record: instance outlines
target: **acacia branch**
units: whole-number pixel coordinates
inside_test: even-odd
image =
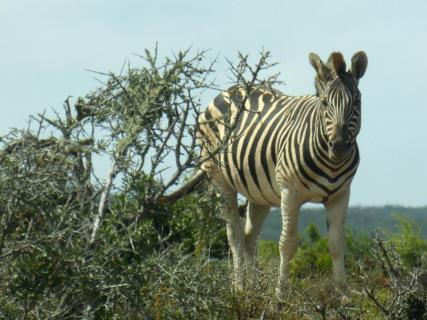
[[[104,213],[108,194],[113,183],[114,178],[117,172],[117,162],[114,156],[113,160],[110,168],[108,172],[99,203],[98,212],[95,218],[93,225],[91,237],[89,243],[91,246],[95,241],[96,235],[98,230],[100,226],[100,223]]]

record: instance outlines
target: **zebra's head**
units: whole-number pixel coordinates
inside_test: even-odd
[[[337,52],[332,53],[326,64],[321,60],[317,54],[311,53],[309,57],[310,62],[316,71],[316,75],[315,84],[322,114],[323,131],[327,140],[329,157],[334,160],[340,160],[345,158],[354,148],[357,135],[360,129],[361,119],[361,96],[358,86],[359,79],[363,76],[366,70],[368,61],[365,52],[361,51],[354,54],[351,61],[351,68],[346,71],[346,64],[341,53]]]

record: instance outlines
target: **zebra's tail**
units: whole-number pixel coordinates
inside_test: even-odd
[[[172,204],[174,203],[181,198],[193,192],[201,183],[207,179],[207,175],[204,171],[200,170],[198,170],[195,175],[191,178],[183,185],[177,190],[167,195],[158,198],[158,203],[163,204]]]

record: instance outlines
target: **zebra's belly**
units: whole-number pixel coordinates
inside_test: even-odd
[[[280,194],[280,189],[277,183],[274,175],[274,171],[268,176],[265,174],[251,175],[243,170],[235,170],[231,172],[224,172],[224,176],[228,178],[227,184],[235,191],[244,196],[249,201],[253,203],[278,207],[280,206],[281,199]]]
[[[298,199],[299,202],[304,203],[310,202],[315,203],[321,203],[326,201],[332,196],[347,188],[350,184],[352,179],[348,177],[344,177],[333,182],[328,181],[324,179],[318,179],[314,184],[307,181],[303,181],[296,175],[292,175],[284,177],[271,171],[269,178],[267,175],[259,175],[255,178],[251,175],[244,171],[235,170],[227,173],[225,171],[223,177],[228,177],[227,183],[232,189],[245,197],[248,201],[259,204],[280,207],[281,203],[281,190],[284,188],[294,193],[294,198]]]
[[[275,207],[281,207],[281,196],[280,187],[275,183],[277,186],[273,192],[268,187],[259,189],[252,186],[252,188],[246,188],[238,187],[233,189],[237,192],[245,197],[249,201],[253,203]],[[283,187],[294,193],[294,197],[301,203],[323,203],[332,195],[336,192],[327,192],[314,185],[303,185],[297,181],[293,182],[295,183],[283,184]],[[339,189],[338,184],[330,184],[326,186],[330,190],[340,190],[344,188],[342,184]]]
[[[250,202],[262,205],[267,205],[273,207],[280,207],[281,203],[281,197],[276,194],[270,194],[266,193],[258,194],[249,194],[244,190],[236,190],[237,192],[245,197]]]

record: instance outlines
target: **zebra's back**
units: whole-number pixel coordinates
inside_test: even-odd
[[[202,163],[202,168],[209,173],[220,172],[223,184],[247,197],[251,202],[276,206],[280,205],[280,191],[276,178],[276,168],[278,157],[281,152],[279,147],[292,131],[292,124],[297,121],[301,121],[301,114],[298,110],[310,107],[310,96],[306,96],[302,101],[300,97],[292,97],[264,88],[257,88],[252,90],[249,96],[243,88],[233,88],[217,96],[199,118],[200,128],[200,139],[202,146],[202,156],[212,158]]]

